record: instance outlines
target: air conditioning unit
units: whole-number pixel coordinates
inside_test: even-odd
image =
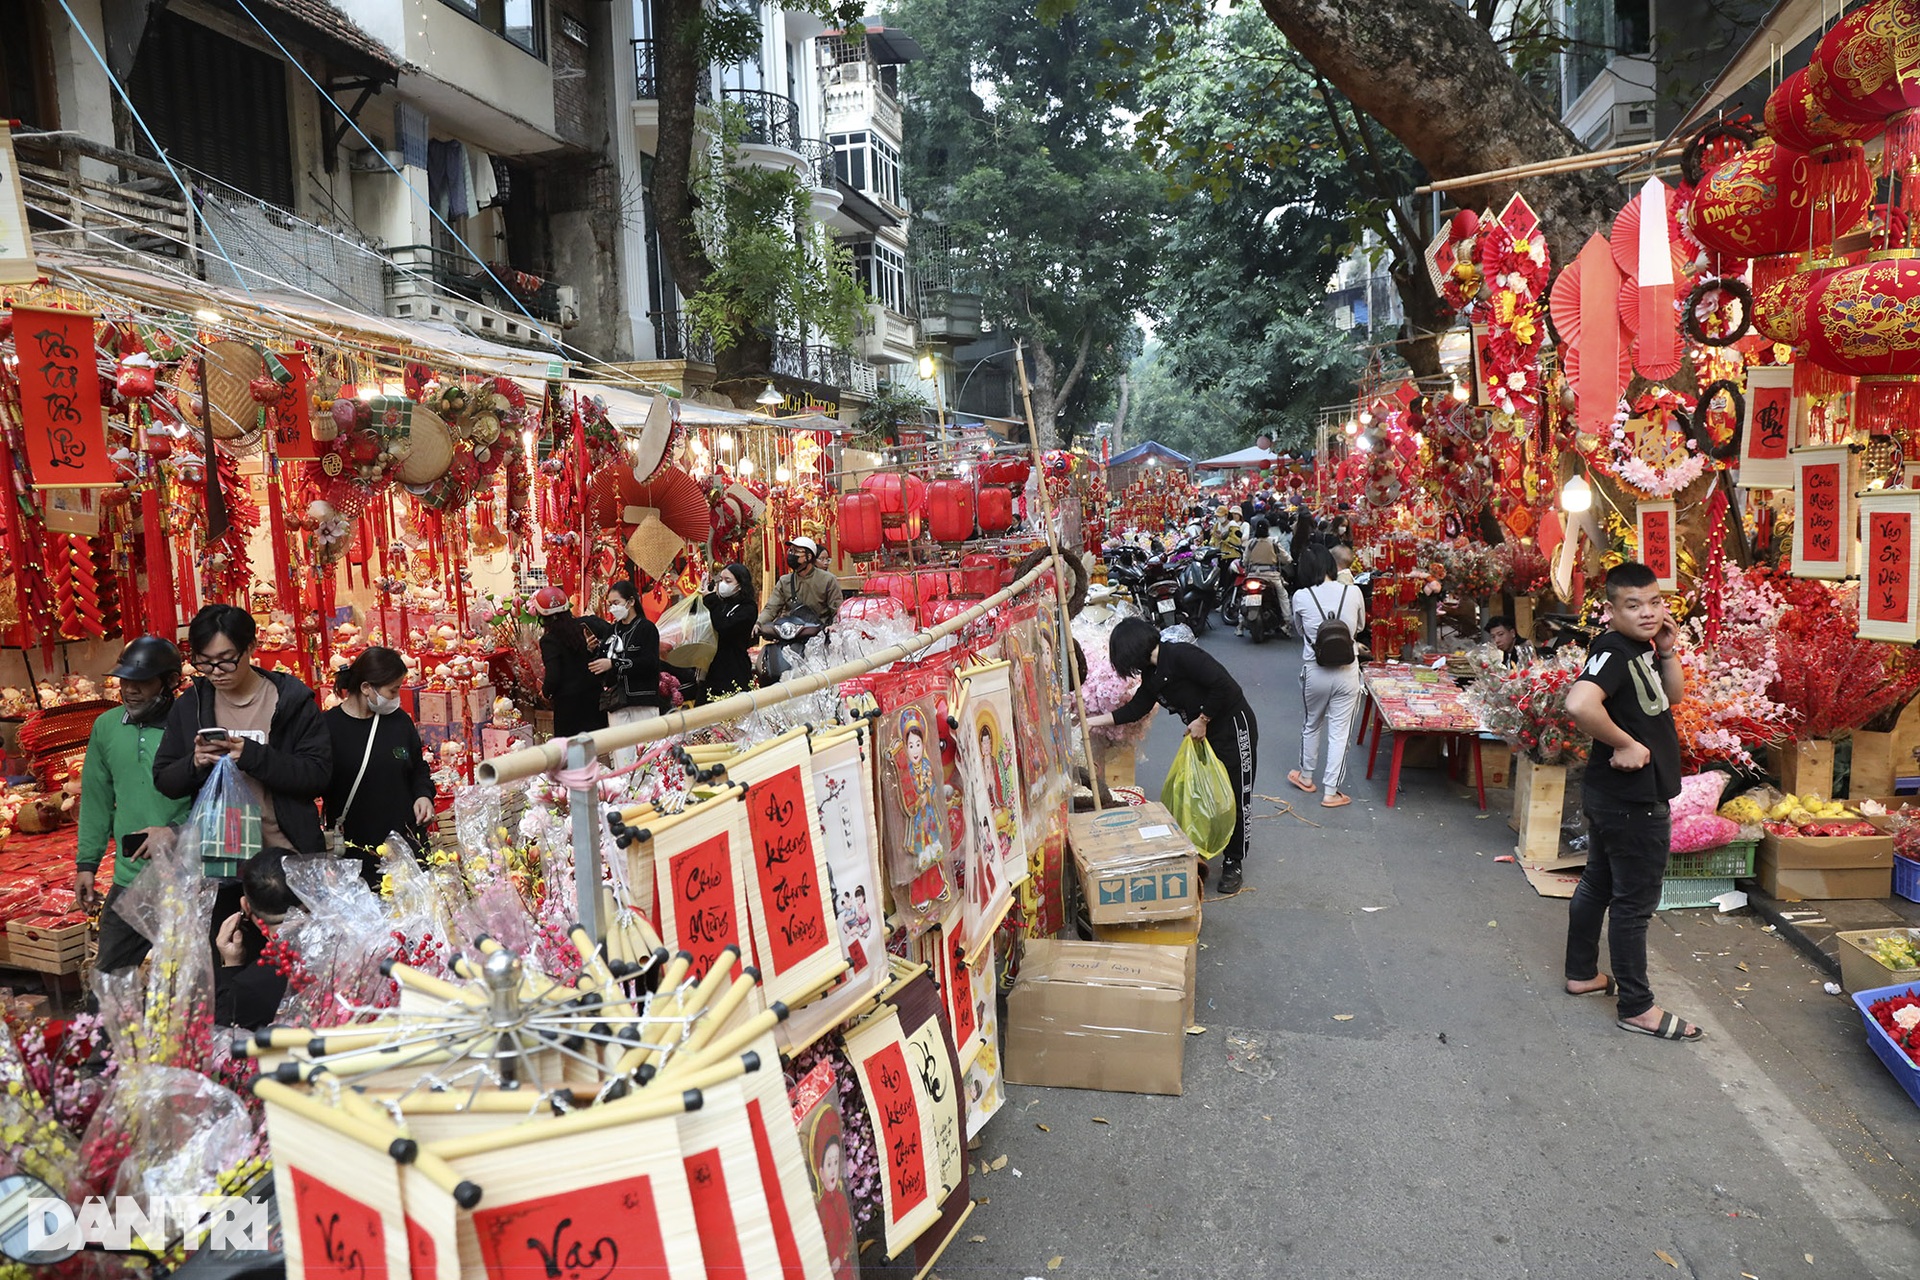
[[[350,170],[354,172],[371,172],[386,173],[401,169],[404,163],[403,154],[400,150],[379,150],[364,148],[354,152],[350,159]]]
[[[576,286],[555,286],[555,302],[559,324],[563,329],[574,327],[580,319]]]
[[[1654,140],[1655,117],[1655,104],[1651,99],[1636,102],[1617,103],[1612,106],[1611,145],[1618,146]]]

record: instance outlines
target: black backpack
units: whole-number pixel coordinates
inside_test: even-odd
[[[1307,594],[1321,614],[1322,621],[1316,632],[1312,650],[1315,663],[1323,667],[1342,668],[1353,665],[1357,657],[1354,634],[1348,623],[1341,617],[1328,615],[1310,588]],[[1339,607],[1343,608],[1346,587],[1343,587]]]

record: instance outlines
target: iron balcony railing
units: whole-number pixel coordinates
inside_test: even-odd
[[[659,95],[657,40],[648,38],[631,40],[635,73],[635,98],[642,100],[657,100]],[[696,101],[709,103],[712,99],[712,87],[709,77],[703,69],[696,83]]]
[[[832,189],[835,170],[835,159],[832,145],[821,139],[800,137],[796,148],[806,160],[809,172],[806,176],[814,189]]]
[[[654,328],[658,358],[664,360],[683,360],[710,365],[714,363],[714,344],[710,334],[696,333],[692,318],[681,313],[655,311],[647,314]]]
[[[746,130],[742,140],[747,143],[782,148],[791,151],[799,150],[798,109],[792,98],[762,90],[729,88],[722,88],[722,100],[725,104],[739,109],[743,112]]]

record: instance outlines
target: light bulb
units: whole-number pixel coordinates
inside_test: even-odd
[[[523,430],[522,436],[523,452],[528,460],[532,461],[536,456],[534,431],[530,427]]]
[[[1350,419],[1344,425],[1344,431],[1346,435],[1351,436],[1357,435],[1359,427],[1357,421]]]
[[[1357,447],[1364,452],[1371,451],[1373,447],[1371,439],[1366,436],[1359,436],[1356,441]]]
[[[754,472],[755,465],[751,458],[747,458],[740,461],[737,468],[740,475],[745,476],[749,476]]]
[[[1579,475],[1574,475],[1566,481],[1561,490],[1560,497],[1561,508],[1568,513],[1578,513],[1588,511],[1592,504],[1592,490],[1585,478]]]
[[[1374,419],[1370,411],[1362,411],[1358,416],[1358,420],[1362,426],[1371,425]]]
[[[733,446],[733,440],[730,434],[723,434],[718,439],[718,447],[721,453],[731,453]]]
[[[1453,397],[1456,401],[1465,402],[1469,397],[1469,392],[1466,386],[1460,381],[1456,380],[1453,389]]]
[[[783,465],[776,468],[775,475],[776,483],[785,484],[791,480],[791,473],[788,467]]]

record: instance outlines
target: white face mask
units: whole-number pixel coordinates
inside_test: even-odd
[[[386,698],[371,690],[367,690],[363,694],[364,701],[370,713],[377,716],[389,714],[399,709],[400,703],[398,697]]]
[[[616,602],[609,606],[608,614],[614,621],[626,621],[630,614],[630,607],[624,603]]]
[[[715,587],[716,593],[724,597],[734,595],[738,589],[736,583],[730,580],[720,580]]]

